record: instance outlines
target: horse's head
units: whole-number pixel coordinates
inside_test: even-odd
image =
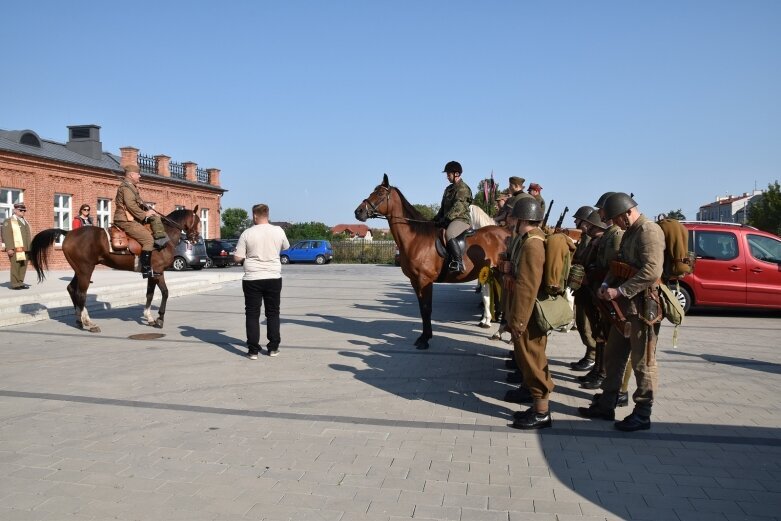
[[[391,187],[390,187],[387,174],[384,174],[382,183],[376,187],[372,193],[358,206],[354,212],[356,219],[364,223],[368,218],[387,217],[390,212]]]
[[[178,229],[180,233],[185,235],[187,240],[191,242],[197,242],[200,234],[200,219],[198,215],[198,206],[197,204],[193,210],[188,210],[184,209],[176,210],[167,216],[172,226]]]

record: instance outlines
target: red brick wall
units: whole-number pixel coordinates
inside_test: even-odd
[[[78,207],[84,203],[91,204],[91,216],[96,220],[97,198],[104,198],[112,201],[112,215],[114,210],[113,200],[122,177],[113,171],[54,162],[50,160],[0,151],[0,187],[24,190],[24,202],[28,209],[26,217],[30,223],[33,235],[45,229],[54,227],[54,194],[68,194],[72,196],[71,220],[78,211]],[[219,212],[221,195],[212,191],[200,189],[191,185],[182,186],[168,179],[143,175],[139,188],[143,199],[155,203],[155,209],[164,214],[170,213],[177,205],[192,208],[196,206],[209,209],[209,238],[219,238]],[[60,249],[56,247],[50,259],[50,269],[70,269]],[[8,255],[0,255],[0,270],[8,271],[9,267]]]

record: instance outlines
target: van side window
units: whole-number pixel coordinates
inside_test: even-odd
[[[729,232],[715,231],[698,231],[696,235],[695,253],[697,256],[707,260],[730,260],[735,259],[738,255],[738,247],[737,238],[735,234]]]
[[[752,234],[748,234],[747,238],[749,246],[749,250],[752,257],[758,260],[773,263],[781,263],[781,241],[766,237]]]

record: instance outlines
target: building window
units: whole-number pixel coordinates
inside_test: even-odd
[[[71,196],[64,194],[55,194],[54,199],[54,228],[68,230],[72,230],[72,223],[71,219],[72,213],[72,209]],[[64,236],[60,235],[56,243],[57,245],[61,245],[64,238]]]
[[[201,233],[202,238],[206,239],[210,239],[209,228],[209,219],[208,221],[209,214],[209,210],[205,208],[200,209]]]
[[[97,220],[96,225],[102,228],[106,229],[110,226],[111,220],[111,200],[99,198],[97,201],[97,207],[96,214]]]
[[[4,222],[4,220],[13,214],[13,205],[17,203],[23,202],[23,191],[16,189],[8,189],[4,188],[0,190],[0,223]]]

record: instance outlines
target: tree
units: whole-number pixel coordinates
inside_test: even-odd
[[[490,216],[494,216],[496,213],[496,199],[499,193],[499,188],[493,178],[493,175],[489,178],[482,179],[478,184],[477,191],[473,200],[473,204],[477,205],[482,209]]]
[[[760,196],[756,197],[755,201],[751,202],[748,208],[748,224],[749,224],[761,230],[781,236],[781,187],[777,179],[775,182],[768,185],[768,189]]]
[[[222,221],[222,225],[220,229],[221,237],[224,238],[236,238],[247,228],[252,226],[252,220],[249,219],[247,211],[241,208],[229,208],[224,210],[221,217]]]
[[[317,222],[306,222],[293,224],[285,230],[286,235],[290,243],[300,240],[309,239],[333,240],[333,235],[331,229],[325,224]]]
[[[439,204],[431,204],[427,205],[419,204],[413,204],[413,207],[426,219],[431,220],[435,217],[439,210]]]
[[[685,216],[680,208],[676,210],[672,210],[665,215],[664,213],[663,215],[664,218],[679,220],[686,220],[686,216]]]

